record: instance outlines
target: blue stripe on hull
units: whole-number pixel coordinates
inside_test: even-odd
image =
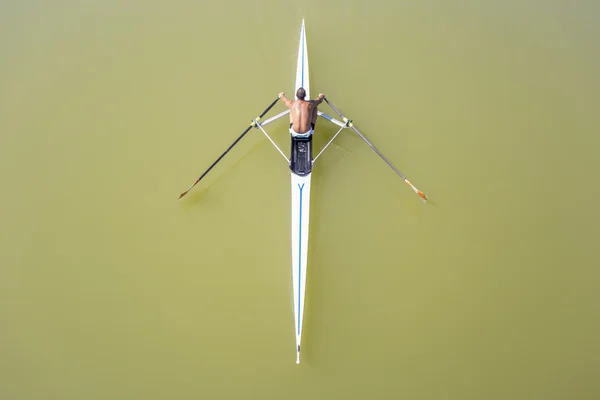
[[[300,336],[301,302],[301,289],[302,285],[301,283],[302,273],[301,269],[302,261],[302,212],[303,196],[303,192],[304,184],[298,184],[300,194],[299,215],[299,241],[298,276],[298,296],[297,331],[297,335]]]

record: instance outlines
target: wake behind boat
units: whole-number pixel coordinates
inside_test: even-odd
[[[294,319],[296,350],[296,363],[300,364],[300,356],[306,288],[308,256],[311,181],[312,169],[316,161],[343,130],[350,128],[366,142],[423,200],[427,200],[426,196],[409,182],[391,162],[369,142],[363,134],[326,98],[324,100],[343,121],[340,121],[319,111],[319,116],[340,127],[338,131],[322,149],[317,156],[313,158],[313,149],[312,136],[305,138],[291,137],[291,153],[289,159],[266,132],[264,126],[287,115],[290,111],[286,110],[260,123],[261,119],[272,109],[280,98],[276,98],[259,116],[252,120],[247,128],[205,172],[184,192],[180,195],[179,199],[185,196],[252,128],[260,129],[287,162],[291,172],[291,247]],[[306,98],[310,99],[310,89],[308,55],[307,49],[305,24],[303,20],[301,25],[295,81],[295,93],[300,86],[306,90]]]

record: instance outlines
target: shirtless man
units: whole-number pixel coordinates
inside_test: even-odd
[[[293,137],[308,138],[314,133],[314,129],[318,114],[318,110],[317,106],[322,103],[325,95],[320,93],[316,100],[305,100],[306,92],[304,88],[299,88],[296,93],[297,101],[290,100],[285,97],[284,92],[280,92],[279,96],[285,104],[290,110],[290,132]]]

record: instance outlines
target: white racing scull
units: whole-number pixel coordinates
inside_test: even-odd
[[[252,128],[260,129],[267,138],[286,160],[291,171],[291,246],[294,318],[296,345],[296,363],[300,363],[300,354],[306,286],[309,233],[310,197],[312,168],[316,160],[345,128],[352,128],[423,200],[427,200],[426,196],[409,182],[391,162],[369,142],[361,132],[325,97],[325,100],[332,110],[342,118],[342,122],[320,111],[318,115],[340,127],[338,131],[315,158],[313,158],[312,143],[312,136],[308,138],[291,138],[291,154],[289,159],[265,131],[264,126],[290,113],[288,109],[262,122],[259,122],[277,102],[278,97],[259,116],[252,120],[248,127],[206,171],[183,193],[178,197],[182,199]],[[306,92],[306,98],[310,99],[309,65],[308,61],[305,24],[303,19],[301,27],[296,71],[295,92],[302,86]]]
[[[300,349],[304,311],[307,265],[309,230],[310,193],[311,185],[312,159],[312,137],[305,139],[292,139],[291,170],[291,233],[292,267],[295,325],[297,362],[300,363]],[[297,63],[295,86],[295,92],[302,87],[306,92],[306,99],[310,99],[310,88],[305,26],[302,21]]]

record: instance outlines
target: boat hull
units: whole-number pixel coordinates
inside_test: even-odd
[[[291,173],[291,215],[292,219],[291,230],[292,266],[296,347],[297,356],[296,363],[300,364],[300,354],[304,309],[307,268],[311,180],[312,164],[312,138],[304,139],[291,138],[291,147],[290,165]],[[305,89],[307,98],[310,98],[310,92],[308,62],[305,25],[303,19],[301,27],[294,92],[301,87]]]
[[[309,226],[310,200],[311,184],[311,173],[301,176],[291,173],[292,199],[292,233],[291,237],[292,243],[292,265],[293,287],[293,297],[295,320],[295,328],[298,362],[299,358],[303,322],[307,269]]]

